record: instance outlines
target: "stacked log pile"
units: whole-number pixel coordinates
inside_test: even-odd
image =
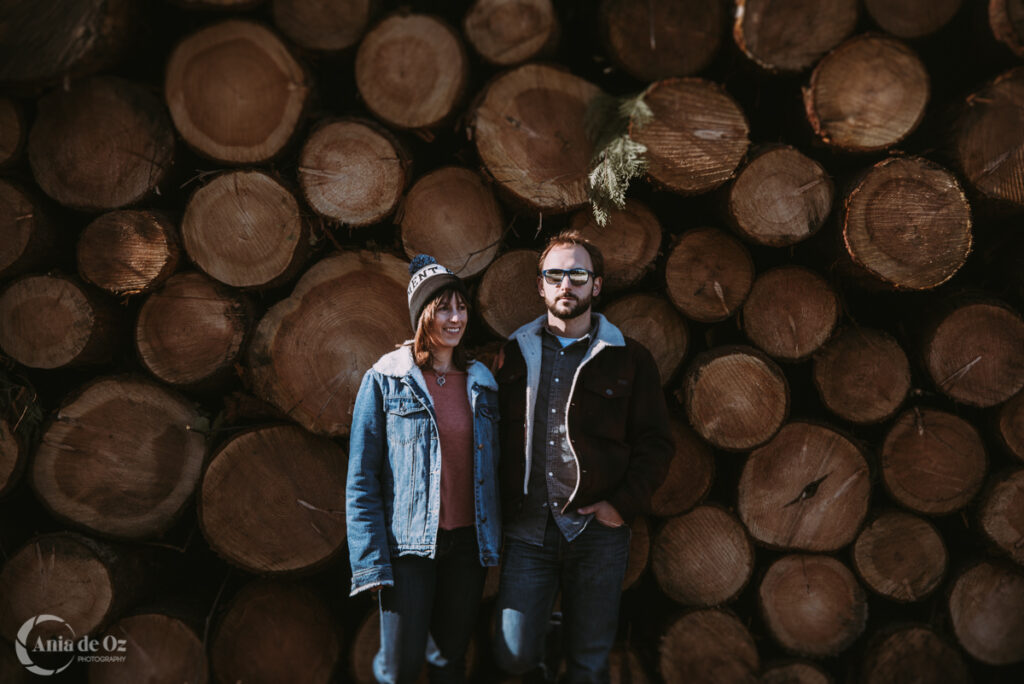
[[[647,517],[636,523],[612,673],[615,682],[1019,681],[1024,655],[1024,102],[1024,5],[1017,0],[677,0],[474,0],[387,2],[368,0],[10,0],[0,19],[0,682],[26,678],[13,647],[27,619],[54,613],[76,633],[128,640],[126,663],[74,663],[54,681],[367,681],[376,637],[372,600],[349,597],[343,494],[351,409],[362,372],[409,333],[405,294],[410,256],[428,252],[468,280],[475,302],[468,342],[485,359],[513,329],[543,312],[535,282],[537,250],[553,232],[572,226],[604,249],[608,270],[599,310],[655,354],[672,415],[677,454]],[[598,104],[625,101],[622,133],[647,166],[603,225],[590,209],[588,175],[601,158],[592,126]],[[489,656],[494,572],[470,659],[475,681],[501,680]]]

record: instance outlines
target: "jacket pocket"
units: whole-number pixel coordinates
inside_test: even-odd
[[[415,398],[407,397],[387,397],[384,402],[384,407],[386,414],[386,430],[389,443],[393,445],[409,445],[421,440],[426,441],[427,429],[429,425],[429,414],[425,406]]]

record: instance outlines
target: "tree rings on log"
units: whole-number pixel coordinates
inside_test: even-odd
[[[622,586],[623,591],[634,585],[648,565],[651,547],[650,531],[648,521],[642,516],[637,516],[630,524],[630,546],[627,567]]]
[[[202,271],[221,282],[235,287],[264,288],[282,284],[298,273],[310,251],[309,230],[294,195],[273,178],[262,171],[232,171],[220,175],[194,193],[188,201],[181,224],[182,242],[191,260]]]
[[[968,97],[958,124],[958,134],[955,140],[955,152],[961,169],[968,182],[984,195],[1020,206],[1024,205],[1024,161],[1020,154],[1012,152],[1024,146],[1024,107],[1021,103],[1021,94],[1024,90],[1024,67],[1018,67],[1003,74]],[[1024,29],[1024,7],[1021,8],[1021,25]]]
[[[736,43],[749,59],[768,71],[799,72],[811,67],[820,57],[844,40],[856,27],[858,10],[856,0],[792,0],[781,3],[770,0],[737,0],[733,36]]]
[[[205,386],[231,377],[252,323],[251,306],[244,296],[197,272],[175,274],[160,290],[151,295],[141,307],[135,328],[135,344],[142,365],[158,379],[173,385],[186,387]]]
[[[719,506],[702,505],[685,514],[669,519],[656,535],[652,544],[651,563],[654,574],[660,588],[668,597],[684,605],[706,607],[724,604],[734,600],[746,585],[754,571],[754,552],[746,531],[735,516]]]
[[[604,271],[602,291],[607,292],[626,288],[635,284],[652,269],[661,244],[662,228],[656,215],[645,204],[628,198],[623,209],[609,208],[609,219],[605,226],[598,225],[590,208],[583,208],[571,216],[569,229],[579,232],[599,249],[604,257]]]
[[[986,453],[979,434],[972,425],[963,419],[950,413],[923,407],[915,407],[902,413],[891,426],[885,438],[881,453],[882,478],[886,488],[895,500],[908,509],[929,515],[942,515],[962,508],[976,495],[983,483],[987,467]]]
[[[411,260],[418,254],[429,254],[462,278],[470,278],[482,272],[493,261],[503,237],[504,223],[499,204],[492,190],[475,171],[450,165],[434,171],[419,178],[406,195],[401,217],[401,237],[405,253]]]
[[[134,615],[120,619],[108,628],[105,635],[97,636],[102,640],[107,635],[111,635],[116,639],[127,641],[124,661],[94,661],[88,665],[89,684],[121,684],[125,682],[190,682],[194,684],[206,684],[209,680],[209,668],[204,644],[200,636],[182,620],[172,616],[154,612]]]
[[[972,680],[966,663],[960,651],[940,637],[932,628],[920,624],[888,630],[877,636],[869,646],[862,668],[861,682],[865,684],[902,684],[909,681],[926,682],[942,682],[950,684],[969,684]]]
[[[807,117],[816,134],[827,144],[844,151],[865,152],[885,149],[901,141],[917,127],[923,117],[929,97],[930,86],[927,70],[915,53],[899,41],[878,35],[865,34],[850,39],[832,51],[819,62],[812,73],[809,86],[804,89],[804,101]]]
[[[339,437],[348,433],[355,397],[364,374],[378,358],[410,335],[406,289],[409,279],[408,264],[393,256],[362,251],[337,253],[320,260],[301,277],[291,295],[270,308],[259,323],[249,347],[249,364],[254,392],[312,432]]]
[[[253,573],[281,573],[307,570],[324,565],[343,548],[346,535],[344,503],[347,458],[343,450],[331,440],[311,435],[293,424],[251,429],[232,438],[214,454],[203,476],[199,499],[199,523],[206,539],[217,553],[235,565]]]
[[[207,26],[186,37],[169,56],[165,84],[165,98],[177,130],[188,144],[201,154],[217,161],[236,164],[265,162],[277,155],[295,132],[308,97],[309,87],[304,70],[292,56],[283,42],[271,31],[256,23],[238,20],[229,20]]]
[[[838,655],[853,643],[865,629],[868,610],[865,594],[851,571],[839,561],[830,556],[795,554],[782,557],[770,566],[758,590],[758,600],[769,631],[778,643],[790,651],[811,657],[821,657]]]
[[[1018,565],[1024,565],[1024,492],[1024,469],[1017,469],[1010,473],[999,477],[983,497],[978,515],[981,530],[990,539]]]
[[[1006,401],[1024,387],[1024,320],[1018,312],[1000,302],[974,302],[956,307],[942,319],[931,333],[924,346],[923,353],[926,368],[936,387],[956,401],[977,407],[990,407]]]
[[[991,665],[1004,665],[1024,661],[1024,574],[1008,566],[989,562],[981,562],[962,573],[955,582],[949,598],[949,611],[954,631],[959,642],[972,657]]]
[[[859,449],[845,437],[828,428],[806,422],[792,422],[783,427],[769,443],[751,453],[745,463],[738,486],[738,514],[755,540],[774,548],[813,551],[834,551],[852,542],[867,513],[871,486],[868,464]]]
[[[150,291],[168,279],[177,267],[181,253],[177,231],[168,218],[158,213],[144,210],[120,210],[101,215],[82,230],[76,249],[78,271],[83,279],[114,295],[130,295]]]
[[[341,635],[334,618],[321,598],[304,585],[256,580],[243,587],[235,597],[213,635],[209,648],[211,669],[217,682],[251,682],[255,684],[270,684],[287,681],[321,684],[330,683],[341,658]]]
[[[1003,443],[1010,452],[1020,460],[1024,460],[1024,391],[1022,391],[1002,405],[999,411],[997,419],[998,433]]]
[[[333,0],[329,2],[322,0],[271,0],[271,9],[274,22],[278,29],[296,44],[305,49],[323,52],[338,52],[354,46],[362,36],[369,23],[377,0]]]
[[[801,661],[784,661],[765,665],[758,680],[759,684],[833,684],[831,677],[817,665],[811,662]]]
[[[310,135],[303,148],[298,163],[297,174],[306,202],[320,215],[348,226],[360,227],[380,222],[392,213],[398,205],[409,176],[410,161],[396,138],[385,129],[367,121],[344,119],[323,123]]]
[[[738,684],[753,684],[758,681],[760,662],[757,648],[751,634],[741,621],[729,613],[714,609],[706,609],[686,613],[672,624],[662,638],[660,646],[659,669],[664,682],[684,682],[696,684],[714,684],[724,682],[732,682]]]
[[[821,165],[790,146],[772,146],[759,152],[743,166],[729,190],[728,199],[728,213],[739,234],[751,242],[775,247],[791,245],[808,238],[819,230],[831,211],[834,193],[833,181]]]
[[[51,221],[45,216],[37,199],[22,188],[0,178],[0,278],[12,277],[44,267],[52,257],[58,241],[56,231]]]
[[[734,314],[746,298],[754,280],[754,265],[748,250],[735,238],[716,228],[697,228],[685,232],[670,250],[665,267],[666,292],[673,303],[685,316],[699,322],[710,323],[725,320]]]
[[[464,32],[469,42],[486,62],[500,66],[510,66],[531,60],[552,49],[557,42],[560,31],[557,17],[551,0],[476,0],[466,13],[463,24]]]
[[[1018,57],[1024,56],[1024,3],[1019,0],[988,0],[988,17],[990,27],[995,38],[1004,44]]]
[[[498,257],[488,268],[482,278],[476,294],[478,312],[487,327],[499,337],[506,338],[518,328],[544,314],[546,309],[538,290],[537,280],[538,254],[531,250],[513,250]]]
[[[602,38],[610,57],[619,67],[638,80],[648,82],[670,77],[689,76],[701,71],[711,62],[718,50],[724,30],[724,11],[721,3],[698,0],[681,0],[674,2],[644,3],[631,0],[603,0],[600,11]]]
[[[23,111],[16,101],[8,97],[0,97],[0,168],[12,165],[19,159],[27,138],[27,127]]]
[[[783,266],[766,271],[757,277],[743,306],[742,315],[742,326],[745,333],[754,344],[773,357],[786,361],[799,361],[807,358],[821,347],[832,335],[840,315],[838,297],[825,279],[811,270],[797,266]]]
[[[858,424],[868,424],[880,422],[892,416],[906,398],[911,386],[909,360],[900,345],[886,332],[850,326],[842,329],[821,349],[813,356],[813,379],[823,404],[840,418]]]
[[[8,285],[0,295],[0,350],[27,367],[49,369],[100,362],[109,359],[116,340],[116,312],[111,304],[90,292],[75,279],[58,275],[24,276]]]
[[[936,589],[944,577],[948,563],[948,552],[940,534],[929,521],[905,512],[893,510],[880,514],[862,530],[854,543],[852,557],[854,568],[866,585],[880,595],[892,600],[902,602],[920,601]]]
[[[636,142],[646,146],[647,173],[655,183],[671,191],[686,195],[693,195],[710,191],[732,178],[749,145],[749,127],[744,114],[734,99],[717,83],[695,78],[674,78],[655,82],[644,92],[643,99],[653,114],[653,119],[645,124],[633,120],[629,126],[629,135]]]
[[[41,501],[61,519],[105,535],[131,539],[151,537],[166,531],[182,512],[197,486],[205,454],[205,438],[197,429],[200,417],[194,406],[172,392],[148,380],[129,377],[107,377],[96,380],[64,402],[52,423],[46,428],[32,463],[32,484]]]
[[[662,384],[666,384],[672,379],[685,357],[688,344],[688,334],[684,320],[670,303],[664,299],[650,294],[634,294],[618,299],[605,307],[604,315],[627,336],[639,342],[649,350],[654,358]]]
[[[564,213],[585,205],[588,201],[587,188],[591,159],[591,144],[585,133],[585,113],[590,102],[601,91],[591,83],[560,69],[536,64],[527,64],[501,75],[488,86],[472,118],[471,133],[486,170],[513,201],[534,211],[549,213]]]
[[[675,446],[674,454],[669,464],[669,470],[651,498],[651,512],[658,517],[671,517],[689,510],[704,498],[711,487],[714,477],[714,457],[708,445],[703,441],[681,420],[670,418],[670,425]]]
[[[965,262],[972,246],[972,226],[970,206],[956,178],[944,168],[920,157],[891,157],[871,167],[845,200],[843,216],[843,238],[846,249],[853,260],[878,278],[894,286],[920,290],[933,288],[949,280]]]
[[[751,449],[765,443],[775,435],[788,415],[789,405],[789,390],[787,381],[780,368],[764,354],[749,347],[735,346],[723,346],[701,354],[691,363],[683,385],[684,401],[690,423],[702,437],[718,448],[730,450],[742,450]]]
[[[137,202],[151,195],[167,174],[174,157],[174,135],[161,102],[142,86],[112,77],[98,77],[75,83],[68,90],[58,89],[38,100],[36,117],[29,136],[27,151],[34,178],[44,192],[62,205],[86,211],[109,210]]]
[[[359,45],[355,61],[356,86],[368,109],[386,124],[401,129],[424,129],[439,125],[452,115],[465,89],[468,75],[468,59],[457,33],[439,18],[421,14],[395,14],[386,18],[370,30]]]
[[[865,8],[875,23],[889,34],[906,39],[917,38],[931,34],[939,30],[951,20],[961,7],[962,0],[865,0]]]

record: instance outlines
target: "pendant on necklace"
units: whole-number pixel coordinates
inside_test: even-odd
[[[445,375],[439,375],[435,373],[436,384],[443,387],[446,381]]]

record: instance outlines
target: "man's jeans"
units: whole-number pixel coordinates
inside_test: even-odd
[[[430,682],[465,682],[465,653],[473,631],[487,571],[480,564],[475,528],[471,526],[451,531],[439,530],[435,559],[406,555],[391,559],[395,586],[380,590],[381,646],[374,660],[373,669],[377,681],[386,683],[415,682],[426,658]],[[428,650],[428,633],[432,645]]]
[[[547,626],[558,590],[562,589],[563,640],[567,662],[567,681],[573,684],[587,682],[609,682],[608,657],[616,635],[621,589],[628,562],[630,535],[628,526],[609,528],[592,519],[582,533],[572,542],[567,542],[549,516],[542,548],[506,536],[497,604],[498,620],[495,650],[498,666],[511,673],[522,674],[540,665],[544,659],[543,646]]]

